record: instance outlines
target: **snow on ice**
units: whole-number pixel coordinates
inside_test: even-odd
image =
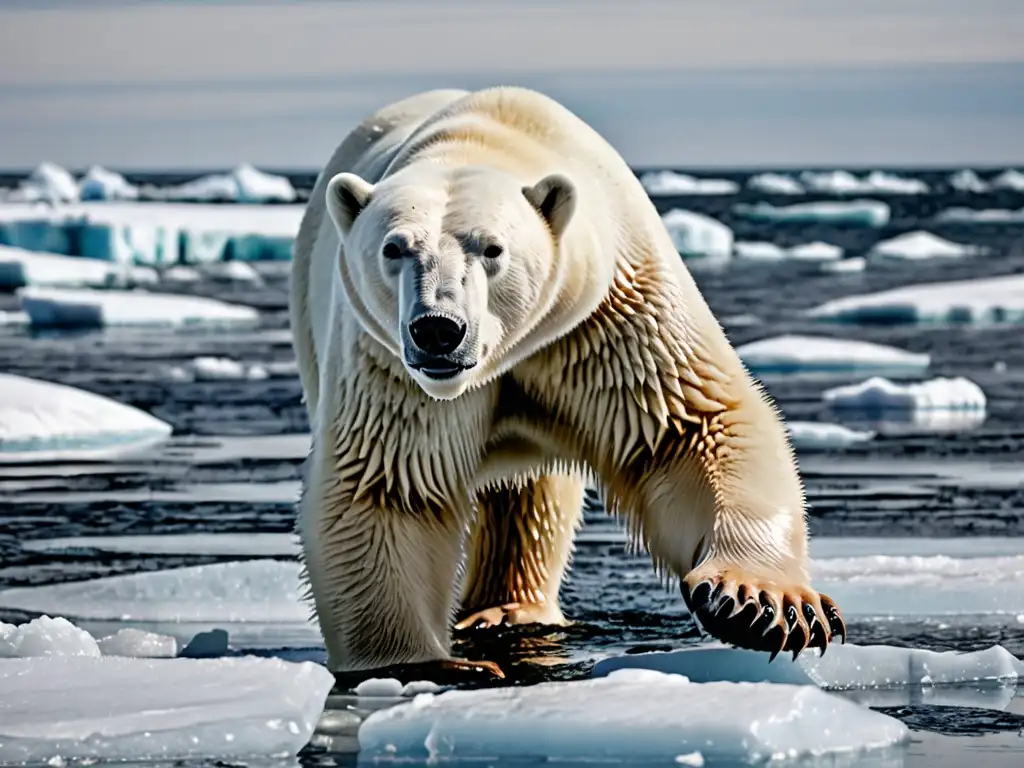
[[[746,186],[750,189],[767,194],[800,195],[805,193],[804,187],[792,177],[786,174],[770,173],[756,174],[748,179]]]
[[[640,176],[640,181],[650,196],[693,195],[729,195],[736,194],[739,190],[739,186],[736,182],[725,179],[715,179],[699,178],[667,170],[646,172]]]
[[[971,323],[980,324],[1024,321],[1024,275],[1006,275],[999,277],[916,284],[869,294],[848,296],[828,301],[807,311],[806,315],[822,320],[849,323],[892,324],[915,323]]]
[[[0,290],[10,290],[28,286],[63,287],[127,287],[156,284],[160,278],[153,268],[114,263],[104,260],[60,255],[0,245]]]
[[[734,242],[734,254],[737,258],[753,261],[773,262],[782,261],[811,262],[830,262],[840,260],[843,255],[843,249],[838,246],[819,241],[799,245],[787,248],[782,247],[770,242]]]
[[[989,250],[983,246],[966,245],[950,241],[925,231],[916,231],[903,234],[888,240],[881,241],[874,245],[868,253],[868,257],[909,261],[917,261],[929,259],[956,258],[985,254]]]
[[[929,193],[929,187],[923,180],[908,178],[881,171],[872,171],[862,178],[843,170],[827,172],[803,171],[799,176],[800,181],[812,192],[837,195],[861,194],[915,195]]]
[[[0,463],[90,460],[109,459],[156,445],[170,436],[172,426],[140,410],[93,393],[56,383],[0,373]]]
[[[699,753],[705,761],[761,762],[783,755],[790,758],[867,753],[904,744],[910,735],[905,725],[897,720],[811,686],[721,682],[693,683],[682,676],[649,670],[623,669],[600,678],[517,687],[418,694],[412,701],[372,712],[359,729],[360,760],[396,760],[433,761],[457,759],[566,760],[670,760],[675,756]]]
[[[802,452],[825,451],[844,448],[871,440],[874,436],[874,432],[867,430],[854,430],[839,424],[795,421],[787,421],[786,425],[790,433],[791,441],[795,449]]]
[[[232,304],[209,298],[156,293],[141,291],[42,288],[29,287],[21,289],[18,293],[23,311],[27,314],[32,325],[37,327],[98,328],[113,326],[180,328],[211,327],[253,327],[259,324],[259,312],[251,307]]]
[[[854,410],[866,414],[881,415],[890,412],[908,412],[920,410],[986,411],[986,396],[976,383],[964,377],[945,378],[941,377],[925,381],[905,384],[894,383],[883,377],[876,376],[859,383],[828,389],[822,395],[824,402],[831,408],[838,411]]]
[[[736,351],[750,371],[757,376],[785,374],[821,374],[882,373],[893,376],[910,376],[922,374],[930,366],[930,355],[923,353],[912,353],[895,347],[863,341],[788,334],[762,339],[739,346]]]
[[[296,192],[287,177],[270,174],[260,171],[250,164],[243,163],[228,173],[207,175],[175,187],[146,187],[145,192],[150,199],[173,201],[254,203],[291,203],[297,198]]]
[[[785,206],[777,206],[764,202],[752,204],[742,203],[736,205],[732,208],[737,214],[754,221],[769,223],[822,223],[879,228],[887,224],[890,217],[890,208],[886,203],[872,200],[855,200],[851,201],[824,201],[801,203]]]

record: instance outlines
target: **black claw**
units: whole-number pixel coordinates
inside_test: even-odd
[[[803,615],[809,626],[812,626],[817,620],[817,615],[813,606],[809,603],[803,603]]]
[[[780,626],[776,624],[762,637],[761,641],[762,649],[771,651],[769,663],[783,650],[787,639],[785,630]]]
[[[830,630],[833,637],[838,635],[842,638],[841,642],[845,645],[846,635],[846,630],[845,623],[837,607],[834,604],[830,603],[824,603],[823,607],[825,615],[829,623]]]
[[[793,653],[793,660],[795,661],[801,652],[806,648],[807,636],[803,626],[798,624],[794,628],[788,637],[784,649]]]
[[[690,598],[691,610],[699,609],[709,602],[713,589],[711,582],[705,580],[699,583],[693,590]]]
[[[821,657],[825,654],[828,644],[828,637],[821,623],[817,621],[811,625],[811,636],[807,647],[817,647],[820,651]]]
[[[735,602],[732,596],[726,596],[725,598],[720,600],[717,608],[714,612],[714,615],[717,620],[725,621],[735,606]]]
[[[784,607],[784,614],[788,630],[791,634],[798,625],[798,614],[794,605],[790,603]]]

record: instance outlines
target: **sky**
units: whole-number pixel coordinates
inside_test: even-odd
[[[264,168],[319,168],[355,122],[387,102],[430,88],[519,84],[549,93],[590,123],[635,166],[705,167],[1024,166],[1024,0],[397,0],[176,0],[0,0],[0,168],[28,168],[45,159],[75,169],[96,163],[120,170],[210,169],[250,162]]]

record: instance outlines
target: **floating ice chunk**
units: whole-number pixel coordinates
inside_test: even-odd
[[[842,224],[878,228],[886,225],[890,217],[890,208],[886,203],[872,200],[834,201],[826,201],[799,203],[787,206],[777,206],[764,202],[753,204],[739,203],[732,208],[739,215],[755,221],[774,223],[817,223]]]
[[[262,172],[249,164],[243,163],[227,174],[216,174],[205,176],[175,187],[159,188],[147,187],[145,191],[147,197],[155,199],[179,201],[256,203],[275,202],[290,203],[296,199],[295,189],[287,178]]]
[[[840,195],[849,194],[869,194],[873,193],[892,194],[927,194],[930,188],[923,180],[911,179],[880,171],[872,171],[862,179],[846,171],[837,170],[829,172],[817,172],[805,171],[800,174],[800,180],[810,189],[817,192]]]
[[[170,425],[140,410],[93,393],[60,384],[0,373],[0,463],[87,460],[101,460],[150,447],[166,439],[173,429]]]
[[[1024,223],[1024,208],[1017,210],[995,209],[974,209],[962,207],[953,207],[940,211],[935,217],[935,221],[952,223],[989,224],[1001,224]]]
[[[811,422],[787,421],[787,425],[794,448],[799,451],[824,451],[842,448],[868,441],[874,437],[874,432],[867,430],[854,430],[838,424]]]
[[[0,311],[0,327],[7,326],[24,326],[29,324],[29,318],[24,312],[18,311],[13,312],[5,311]]]
[[[256,364],[247,364],[230,359],[207,356],[200,356],[183,366],[177,366],[169,370],[170,377],[178,381],[222,381],[263,380],[269,378],[269,373],[263,366]]]
[[[52,203],[72,202],[78,200],[78,186],[73,176],[67,170],[56,164],[44,161],[35,167],[28,177],[22,181],[11,199],[26,202],[47,202]]]
[[[661,217],[678,252],[685,257],[718,259],[727,258],[731,255],[733,247],[733,234],[731,229],[715,219],[696,213],[680,209],[672,209]]]
[[[431,681],[411,681],[402,687],[401,695],[406,696],[415,696],[422,693],[438,693],[442,689],[439,685]]]
[[[389,678],[370,678],[359,683],[354,690],[355,694],[359,696],[374,697],[396,697],[402,695],[403,685],[398,679]]]
[[[912,261],[939,258],[959,258],[986,253],[988,249],[982,246],[966,245],[950,241],[925,231],[915,231],[876,243],[869,252],[867,256]]]
[[[971,682],[1014,682],[1024,675],[1024,664],[1005,648],[997,645],[982,651],[965,652],[941,652],[884,645],[862,646],[850,643],[831,645],[825,655],[819,655],[817,649],[808,649],[795,660],[783,653],[770,663],[766,653],[733,648],[716,643],[708,646],[675,651],[625,655],[601,660],[593,668],[591,677],[603,677],[620,669],[643,669],[684,676],[695,684],[715,681],[809,685],[832,689],[873,688],[898,686],[937,685]]]
[[[297,663],[254,657],[210,660],[206,659],[60,658],[3,660],[0,664],[0,763],[5,764],[84,760],[119,761],[218,759],[294,755],[309,741],[334,679],[324,667],[310,662]]]
[[[194,268],[179,265],[170,268],[163,272],[160,277],[163,281],[174,283],[192,283],[202,281],[202,275]]]
[[[52,289],[28,287],[18,291],[22,309],[29,315],[32,325],[40,327],[95,328],[110,326],[151,326],[179,328],[201,326],[256,326],[259,322],[259,312],[251,307],[231,304],[208,298],[155,293],[141,291]]]
[[[647,172],[640,176],[640,181],[650,196],[689,195],[727,195],[736,194],[739,190],[739,186],[736,182],[725,179],[715,179],[699,178],[667,170]]]
[[[683,677],[646,670],[620,670],[605,677],[581,681],[545,683],[524,687],[449,691],[438,695],[420,694],[413,701],[373,712],[363,723],[358,734],[361,761],[425,761],[479,759],[491,761],[560,761],[565,760],[670,761],[677,755],[699,751],[708,762],[762,762],[780,754],[794,759],[863,752],[904,744],[909,732],[901,722],[810,686],[795,686],[721,682],[696,684]]]
[[[977,173],[970,169],[964,169],[954,173],[949,176],[948,182],[951,187],[957,191],[973,193],[983,193],[988,191],[989,185],[977,175]]]
[[[122,175],[108,170],[100,166],[94,165],[88,169],[86,175],[78,182],[78,198],[84,201],[95,200],[133,200],[138,198],[139,194],[138,188],[130,184]]]
[[[854,257],[852,258],[840,259],[832,261],[824,261],[819,264],[819,268],[822,272],[838,274],[859,273],[865,270],[867,262],[863,257]]]
[[[7,290],[28,286],[65,287],[104,287],[152,284],[158,280],[156,273],[150,269],[96,259],[60,255],[0,245],[0,289]]]
[[[226,262],[214,262],[203,265],[201,272],[205,277],[218,281],[247,283],[253,285],[263,285],[263,278],[250,263],[238,261],[228,261]]]
[[[19,658],[49,656],[75,656],[98,657],[101,652],[94,638],[87,632],[79,628],[63,617],[52,618],[48,616],[41,616],[17,627],[0,623],[0,658]]]
[[[824,402],[833,410],[855,410],[863,413],[882,414],[893,411],[938,410],[970,410],[983,411],[987,408],[985,394],[976,383],[964,377],[946,378],[941,377],[921,382],[906,384],[898,384],[881,377],[876,376],[860,383],[828,389],[822,395]]]
[[[788,175],[772,173],[763,173],[751,177],[747,182],[747,188],[769,194],[778,194],[795,195],[804,194],[804,187],[792,177]]]
[[[896,376],[911,376],[923,373],[930,366],[930,356],[925,353],[912,353],[895,347],[864,341],[788,334],[763,339],[739,346],[736,351],[750,371],[756,375],[807,373],[851,373],[876,372]]]
[[[304,210],[303,205],[259,205],[233,206],[190,204],[164,204],[113,201],[75,203],[52,208],[20,204],[0,205],[0,240],[10,245],[33,250],[154,266],[168,266],[182,262],[197,263],[224,260],[248,261],[269,260],[290,261],[292,244]]]
[[[839,260],[843,254],[843,248],[819,241],[799,245],[788,248],[783,248],[771,242],[753,242],[735,242],[734,247],[734,254],[739,258],[758,261],[813,261],[817,262]]]
[[[1008,169],[990,181],[993,188],[1024,192],[1024,173],[1014,169]]]
[[[841,322],[892,325],[896,324],[938,322],[963,323],[990,323],[1019,322],[1024,320],[1024,275],[1006,275],[993,278],[973,279],[913,285],[874,293],[844,297],[825,302],[807,311],[807,315],[818,319]]]
[[[124,628],[112,635],[100,639],[96,642],[103,655],[140,658],[174,658],[177,654],[177,642],[175,638],[133,628]]]

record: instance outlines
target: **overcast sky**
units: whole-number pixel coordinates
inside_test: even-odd
[[[304,2],[297,0],[10,0],[0,3],[0,168],[26,168],[45,158],[74,168],[96,163],[123,169],[219,168],[244,161],[271,168],[320,166],[354,121],[385,102],[428,88],[519,84],[539,88],[562,101],[607,136],[632,164],[689,166],[933,164],[1024,165],[1024,0],[523,0],[356,0]]]

